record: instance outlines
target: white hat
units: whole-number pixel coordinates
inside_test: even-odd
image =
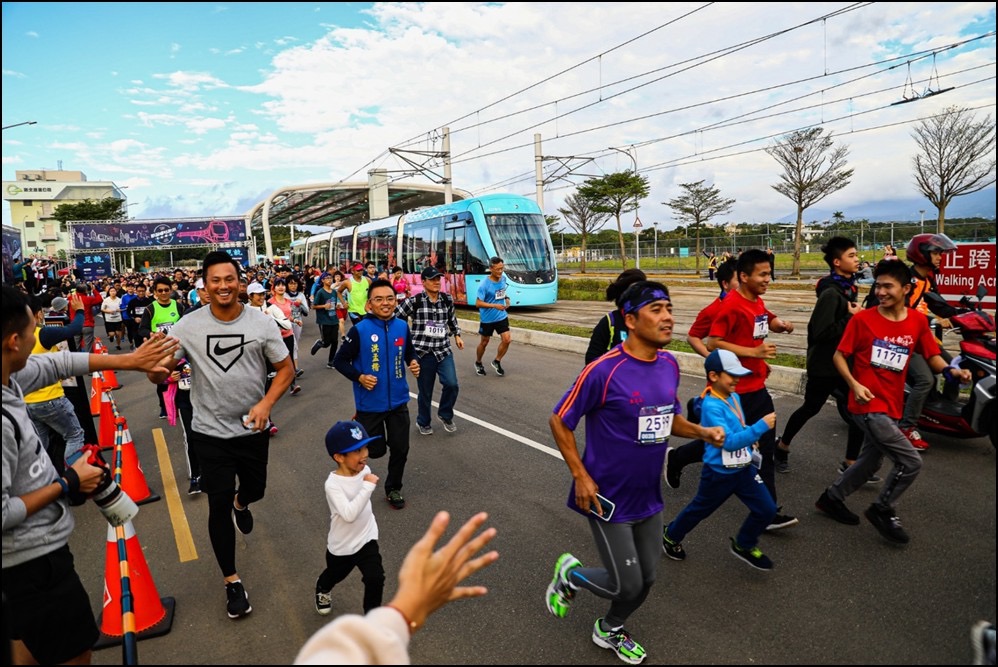
[[[200,278],[196,281],[195,285],[195,289],[204,289],[205,287],[203,279]]]
[[[265,288],[258,282],[254,282],[249,284],[247,288],[247,294],[250,295],[260,293],[266,293]]]
[[[723,349],[714,349],[705,360],[704,365],[706,371],[725,372],[734,377],[743,377],[752,374],[752,371],[744,367],[740,362],[737,356],[731,351]]]

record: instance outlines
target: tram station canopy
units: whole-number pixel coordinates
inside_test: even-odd
[[[404,183],[380,184],[353,182],[298,185],[290,186],[276,190],[266,199],[255,205],[247,214],[253,230],[262,226],[315,225],[337,228],[401,214],[414,209],[445,204],[445,187],[439,185]],[[464,190],[452,189],[453,202],[469,198],[473,195]]]

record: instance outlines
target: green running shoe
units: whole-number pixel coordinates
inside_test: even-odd
[[[602,617],[595,622],[592,637],[593,642],[600,647],[613,650],[622,661],[631,664],[640,664],[647,656],[642,646],[633,640],[628,632],[621,627],[615,630],[603,631],[601,627]]]
[[[557,618],[564,618],[567,613],[575,592],[569,583],[568,577],[572,569],[581,567],[581,562],[569,553],[564,553],[556,561],[553,578],[546,591],[545,602],[550,613]]]

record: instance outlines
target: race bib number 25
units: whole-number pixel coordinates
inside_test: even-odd
[[[638,442],[642,444],[653,444],[667,441],[671,433],[673,418],[673,405],[666,406],[648,406],[640,408],[638,420]]]

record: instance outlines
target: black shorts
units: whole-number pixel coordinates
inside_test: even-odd
[[[113,332],[117,332],[121,331],[123,327],[123,321],[113,322],[107,322],[106,320],[105,325],[106,330],[109,334]]]
[[[236,492],[236,477],[238,477],[240,493],[247,491],[252,496],[262,498],[266,486],[270,436],[268,432],[264,431],[238,438],[224,439],[202,434],[192,430],[189,439],[189,444],[197,454],[201,469],[201,488],[207,494]]]
[[[91,649],[99,636],[89,597],[74,569],[74,560],[70,548],[66,545],[54,551],[27,562],[3,570],[3,594],[5,598],[5,623],[9,623],[12,638],[22,641],[39,664],[57,664],[66,662]]]
[[[503,318],[502,320],[490,323],[480,323],[479,334],[485,337],[491,337],[495,333],[502,334],[507,332],[510,330],[508,318]]]

